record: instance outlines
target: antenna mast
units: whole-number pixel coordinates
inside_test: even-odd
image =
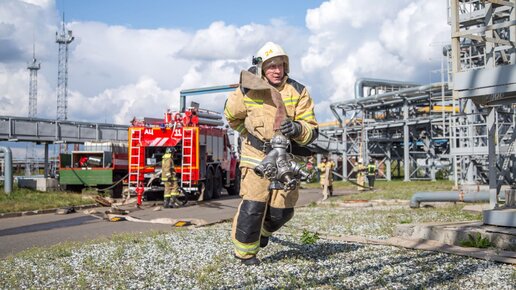
[[[33,43],[33,57],[32,61],[28,64],[27,68],[30,72],[29,87],[29,102],[28,117],[34,118],[37,114],[37,77],[38,71],[40,68],[40,63],[38,63],[36,58],[35,55],[35,43]]]
[[[56,32],[56,41],[59,45],[58,62],[58,72],[57,95],[57,120],[67,120],[67,100],[68,68],[68,49],[69,45],[74,39],[71,30],[66,30],[65,23],[64,12],[63,14],[62,29],[60,32]]]

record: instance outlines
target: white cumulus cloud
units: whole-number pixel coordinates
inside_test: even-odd
[[[441,46],[449,41],[450,29],[446,21],[446,1],[405,0],[387,1],[367,1],[367,7],[361,1],[343,0],[331,0],[324,3],[318,8],[307,11],[306,24],[310,32],[309,43],[301,62],[305,77],[310,80],[315,91],[325,94],[325,99],[316,99],[321,115],[318,119],[323,121],[333,119],[332,115],[324,113],[329,105],[327,98],[332,103],[354,98],[354,84],[357,79],[365,77],[426,83],[430,81],[428,75],[440,62]]]
[[[237,83],[239,71],[250,66],[251,56],[267,41],[279,42],[290,55],[291,77],[307,86],[315,100],[317,117],[322,121],[334,119],[329,110],[329,103],[353,97],[353,87],[356,79],[362,77],[397,79],[424,82],[428,80],[429,71],[439,64],[440,43],[448,41],[449,28],[446,22],[446,1],[401,0],[391,1],[372,0],[367,2],[367,10],[361,1],[331,0],[305,12],[306,27],[293,27],[281,20],[272,20],[267,24],[248,23],[240,26],[230,25],[220,20],[198,31],[187,31],[172,27],[153,29],[139,29],[96,22],[73,22],[66,24],[75,37],[69,49],[69,119],[127,124],[134,115],[161,116],[167,109],[179,106],[179,90]],[[27,63],[32,57],[32,46],[35,41],[36,56],[41,63],[38,79],[38,113],[39,117],[54,118],[56,114],[57,48],[55,33],[61,27],[54,0],[3,0],[0,5],[0,99],[2,103],[0,114],[23,116],[27,114],[28,94],[28,78]],[[221,111],[225,94],[189,97],[209,109]]]

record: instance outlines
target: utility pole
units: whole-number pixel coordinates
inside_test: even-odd
[[[56,42],[59,46],[58,61],[58,71],[57,94],[57,120],[67,120],[67,100],[68,70],[68,50],[69,44],[74,40],[71,29],[66,31],[64,13],[63,16],[62,29],[60,32],[56,32]]]

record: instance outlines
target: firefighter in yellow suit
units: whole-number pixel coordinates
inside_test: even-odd
[[[357,184],[358,184],[357,189],[358,191],[362,191],[366,190],[365,183],[365,176],[367,168],[363,165],[362,159],[359,159],[354,168],[353,171],[356,172]]]
[[[174,150],[170,148],[167,148],[162,158],[162,172],[161,177],[165,187],[164,194],[164,202],[163,207],[166,208],[177,207],[180,205],[177,201],[177,197],[179,194],[179,190],[176,176],[175,172],[175,168],[173,160],[173,154]]]
[[[272,99],[272,94],[270,90],[253,90],[240,87],[228,96],[225,106],[225,116],[230,126],[239,132],[242,141],[240,165],[241,169],[241,184],[240,195],[243,199],[233,220],[232,237],[235,249],[235,256],[246,265],[257,265],[261,261],[255,256],[261,247],[265,247],[268,243],[270,236],[292,218],[294,213],[294,207],[298,199],[298,189],[286,192],[282,190],[269,190],[269,180],[260,178],[253,170],[263,159],[270,148],[266,144],[275,135],[273,128],[277,110]],[[314,103],[305,86],[292,79],[288,76],[289,68],[289,59],[282,47],[269,41],[258,51],[257,55],[261,60],[262,67],[257,69],[262,78],[279,91],[287,112],[287,117],[281,123],[280,131],[291,140],[292,146],[303,146],[307,145],[316,139],[318,134],[318,127],[314,112]]]
[[[320,183],[323,189],[323,200],[326,200],[328,197],[328,193],[330,197],[331,196],[333,195],[333,176],[332,171],[335,166],[335,164],[332,160],[328,161],[328,159],[325,155],[321,160],[321,162],[318,166],[318,168],[321,174],[320,177]]]

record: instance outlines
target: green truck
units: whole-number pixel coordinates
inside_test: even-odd
[[[85,142],[83,150],[75,151],[60,154],[59,163],[59,182],[60,186],[63,190],[76,191],[81,191],[85,188],[96,188],[102,191],[109,192],[112,197],[116,198],[122,196],[124,182],[128,173],[128,164],[127,143],[101,142]]]

